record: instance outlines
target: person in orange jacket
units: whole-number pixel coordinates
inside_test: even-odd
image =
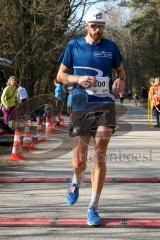
[[[151,108],[153,111],[155,115],[156,120],[156,124],[155,127],[160,127],[160,121],[159,117],[160,113],[160,77],[156,77],[152,83],[151,82],[151,86],[149,90],[148,97],[148,98],[151,103]]]

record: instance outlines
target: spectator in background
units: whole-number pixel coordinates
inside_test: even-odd
[[[44,107],[44,111],[41,117],[44,124],[46,120],[46,117],[49,117],[51,112],[50,109],[50,105],[49,104],[45,104]]]
[[[28,98],[28,94],[25,88],[20,85],[19,84],[18,91],[18,96],[20,100],[22,103],[26,101]]]
[[[141,96],[142,96],[143,103],[146,103],[148,98],[148,93],[147,88],[143,86],[142,88],[142,92]]]
[[[58,111],[59,112],[61,112],[64,106],[65,94],[62,84],[58,83],[56,78],[54,81],[54,83],[56,87],[54,93],[54,95],[56,99],[56,103]]]
[[[54,95],[56,99],[56,107],[57,113],[55,117],[55,120],[56,124],[54,125],[59,125],[60,113],[62,113],[63,107],[64,109],[65,94],[62,84],[61,85],[58,81],[57,83],[57,78],[56,80],[55,78],[54,83],[56,87],[55,88]],[[56,120],[57,118],[58,116],[58,120]]]
[[[58,101],[59,100],[64,101],[65,95],[64,90],[62,84],[61,85],[58,81],[57,83],[57,78],[56,80],[55,78],[54,83],[56,87],[55,90],[54,95]]]
[[[132,96],[132,92],[129,88],[127,94],[127,96],[130,103]]]
[[[149,90],[148,97],[148,98],[151,102],[151,108],[153,111],[156,119],[156,123],[155,127],[160,127],[160,117],[159,119],[160,111],[160,78],[158,77],[156,78],[155,78],[153,82],[152,81],[151,86]]]
[[[71,86],[69,86],[68,89],[67,102],[67,112],[70,117],[71,111],[72,98],[71,91],[73,87]]]
[[[135,105],[137,106],[139,98],[138,93],[138,89],[137,88],[133,88],[133,97]]]
[[[3,105],[2,110],[4,119],[4,123],[7,124],[8,124],[9,120],[17,120],[16,107],[17,102],[18,104],[18,97],[17,80],[15,76],[10,76],[7,82],[7,86],[4,89],[2,93],[1,100]]]

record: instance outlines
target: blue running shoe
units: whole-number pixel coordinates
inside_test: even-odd
[[[73,184],[71,183],[70,187],[67,193],[67,201],[68,205],[72,205],[75,204],[78,199],[79,195],[79,184]]]
[[[100,225],[101,221],[101,219],[98,212],[94,207],[90,207],[89,209],[88,207],[88,213],[87,224],[90,225],[94,225],[92,226],[96,225]]]

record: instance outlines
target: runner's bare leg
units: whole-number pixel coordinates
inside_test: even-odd
[[[94,165],[91,176],[92,184],[92,192],[100,194],[102,190],[106,174],[106,152],[109,141],[112,134],[112,129],[105,126],[100,126],[97,128],[97,132],[95,138],[94,157]]]
[[[72,164],[74,173],[78,176],[86,169],[87,155],[88,151],[88,147],[90,139],[90,136],[77,136],[73,138],[73,153]]]

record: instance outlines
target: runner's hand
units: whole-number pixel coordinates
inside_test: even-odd
[[[124,80],[123,80],[119,78],[117,78],[114,82],[112,86],[112,90],[115,95],[118,96],[120,96],[118,95],[122,92],[124,92]]]
[[[96,85],[98,81],[97,81],[95,76],[80,76],[78,80],[78,84],[84,87],[85,88],[89,88],[95,86],[96,86]]]

